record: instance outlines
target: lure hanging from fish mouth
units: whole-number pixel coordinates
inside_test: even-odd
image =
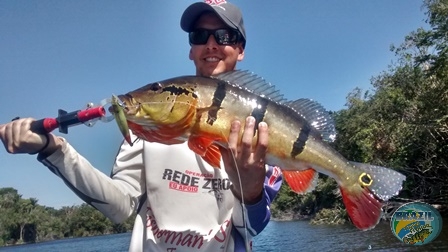
[[[130,136],[130,132],[125,113],[125,106],[123,102],[116,96],[112,95],[111,101],[111,105],[109,108],[109,113],[110,111],[113,115],[116,121],[118,126],[121,133],[124,137],[127,143],[131,146],[134,144],[131,140]]]

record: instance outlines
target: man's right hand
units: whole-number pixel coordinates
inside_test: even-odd
[[[53,153],[57,148],[57,144],[58,140],[53,134],[49,134],[48,138],[44,135],[35,133],[30,130],[31,124],[34,120],[33,118],[25,118],[14,120],[6,124],[0,125],[0,138],[4,145],[7,152],[12,154],[25,153],[31,154],[32,153],[36,153],[39,151],[49,154]],[[44,148],[47,143],[48,140],[48,146]]]

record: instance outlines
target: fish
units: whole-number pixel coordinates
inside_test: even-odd
[[[403,242],[409,244],[414,244],[418,242],[419,242],[423,243],[429,236],[429,235],[433,232],[428,229],[423,229],[413,234],[409,235],[409,237],[405,237],[403,238]]]
[[[151,83],[119,96],[114,106],[123,112],[126,120],[117,120],[121,129],[128,128],[138,139],[165,144],[179,144],[188,141],[188,147],[213,167],[219,169],[221,157],[220,146],[226,146],[231,124],[235,120],[244,121],[246,117],[253,116],[257,125],[262,121],[267,123],[269,138],[265,160],[265,164],[280,167],[287,183],[294,192],[302,194],[313,190],[317,183],[319,173],[325,174],[335,179],[339,187],[344,205],[353,224],[360,230],[369,230],[376,226],[381,218],[383,202],[398,194],[406,177],[393,169],[379,166],[349,161],[333,148],[330,143],[337,137],[334,122],[329,112],[320,104],[314,100],[303,98],[292,101],[285,98],[276,87],[261,77],[249,71],[236,70],[210,77],[190,76],[182,76]],[[124,133],[125,138],[129,139],[129,131]],[[255,133],[254,145],[257,137]]]

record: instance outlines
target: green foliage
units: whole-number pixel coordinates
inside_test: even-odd
[[[131,216],[126,222],[119,224],[114,224],[98,211],[89,205],[83,204],[79,206],[65,207],[58,210],[52,208],[39,205],[37,199],[32,198],[28,199],[23,199],[21,195],[13,188],[0,188],[0,246],[11,244],[36,242],[69,237],[89,236],[107,234],[128,232],[132,230],[135,215]]]
[[[407,198],[423,200],[431,203],[448,204],[448,187],[445,182],[448,177],[448,106],[447,46],[448,42],[448,1],[437,1],[429,0],[424,2],[428,10],[428,23],[432,26],[432,30],[426,31],[421,28],[407,36],[404,43],[398,47],[392,47],[399,59],[388,71],[372,79],[374,93],[361,97],[352,94],[348,100],[348,109],[336,112],[336,126],[339,132],[339,138],[336,144],[343,154],[363,162],[370,162],[397,168],[407,175],[407,181],[401,196]]]
[[[359,88],[347,95],[347,108],[333,113],[338,136],[334,144],[335,149],[350,160],[394,168],[408,176],[399,197],[409,200],[419,200],[448,207],[448,131],[448,0],[425,0],[424,5],[431,30],[420,28],[406,36],[404,42],[398,47],[392,46],[391,50],[397,55],[397,61],[381,74],[371,79],[372,89],[363,93]],[[301,212],[305,209],[315,209],[311,213],[316,213],[316,223],[326,220],[332,222],[341,218],[340,211],[343,207],[333,190],[325,190],[318,187],[313,193],[295,197],[289,191],[282,189],[274,203],[276,210],[294,211]]]
[[[330,208],[325,208],[318,212],[314,218],[310,221],[310,224],[318,225],[321,224],[329,224],[338,225],[346,223],[348,216],[344,208],[339,207],[335,207],[335,208],[328,209]]]
[[[429,74],[437,76],[440,79],[446,79],[448,76],[448,43],[447,45],[448,37],[448,2],[445,0],[425,0],[425,5],[427,9],[428,20],[427,21],[431,26],[432,29],[428,31],[419,30],[410,37],[415,43],[415,47],[421,50],[423,53],[415,56],[415,59],[418,64],[430,64]],[[428,49],[425,51],[422,49]]]
[[[311,192],[303,194],[298,194],[292,191],[286,183],[283,183],[278,195],[273,203],[271,207],[273,217],[276,218],[282,219],[285,213],[289,213],[293,219],[302,218],[312,218],[320,209],[329,208],[342,204],[339,196],[336,181],[322,174],[318,181],[316,188]]]

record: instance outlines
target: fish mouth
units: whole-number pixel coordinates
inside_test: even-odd
[[[140,103],[136,102],[134,98],[129,94],[124,94],[126,95],[119,95],[117,96],[118,100],[118,105],[123,108],[124,112],[125,112],[126,116],[133,116],[137,115],[140,107]]]
[[[119,106],[120,105],[125,108],[130,104],[133,99],[133,97],[131,95],[127,94],[123,95],[118,95],[117,98],[119,102]]]
[[[126,110],[126,108],[125,104],[120,97],[121,96],[116,96],[114,94],[111,102],[111,106],[108,109],[109,112],[113,114],[115,114],[119,112],[118,110],[121,109]]]

